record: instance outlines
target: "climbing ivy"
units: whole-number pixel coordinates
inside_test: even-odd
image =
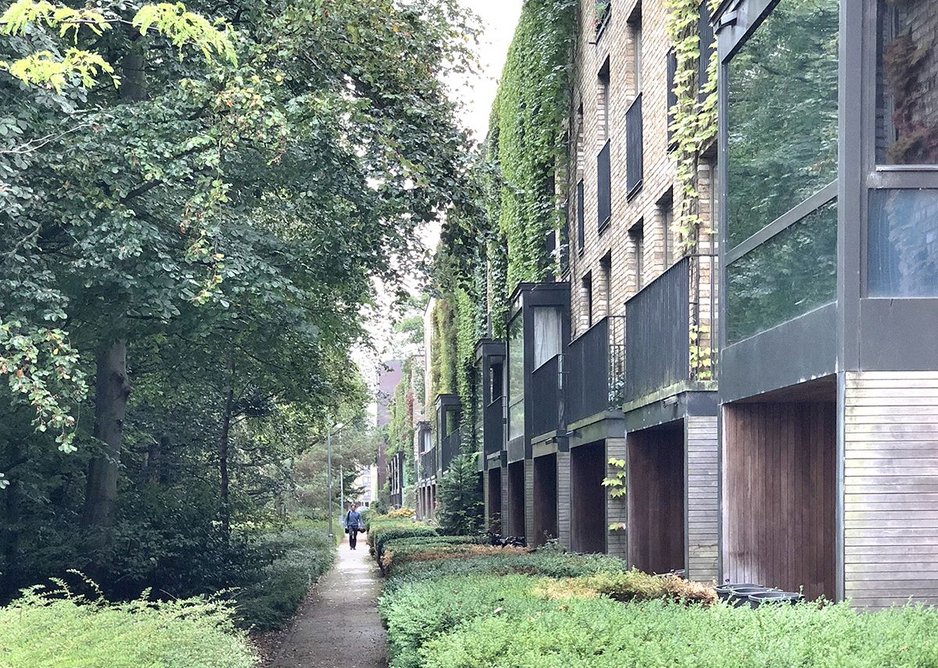
[[[684,252],[689,254],[695,250],[699,241],[701,222],[699,211],[700,195],[698,189],[697,172],[701,151],[715,138],[717,126],[717,86],[718,56],[714,42],[707,68],[707,81],[699,82],[700,43],[699,26],[701,0],[666,0],[668,36],[674,45],[676,60],[676,71],[674,79],[674,92],[676,99],[671,126],[677,164],[677,180],[681,187],[680,207],[675,219]],[[704,0],[713,14],[719,6],[721,0]]]

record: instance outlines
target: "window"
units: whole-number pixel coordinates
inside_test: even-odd
[[[672,261],[671,244],[671,234],[673,223],[673,190],[668,190],[664,197],[660,199],[657,205],[661,227],[662,241],[662,255],[664,259],[665,267],[669,267]]]
[[[938,297],[938,190],[873,190],[870,195],[869,222],[868,294],[872,297]]]
[[[698,64],[698,81],[699,91],[698,99],[703,102],[703,94],[702,90],[709,80],[709,63],[711,58],[714,53],[714,35],[713,28],[711,24],[711,15],[708,0],[703,0],[700,5],[700,17],[698,27],[698,32],[700,43],[700,52]]]
[[[611,141],[607,140],[597,158],[597,216],[598,232],[603,232],[609,225],[611,221],[611,166],[610,161]]]
[[[836,179],[837,172],[839,0],[783,0],[730,60],[728,75],[728,191],[727,230],[730,247],[738,245]]]
[[[611,250],[600,261],[600,268],[603,309],[603,316],[609,316],[611,313]]]
[[[611,15],[611,8],[612,4],[611,0],[596,0],[595,5],[596,17],[595,15],[596,37],[597,41],[600,38],[609,22]]]
[[[490,365],[490,376],[491,400],[493,402],[499,399],[503,396],[504,368],[502,363],[498,363]]]
[[[598,87],[597,114],[601,131],[601,139],[603,142],[609,138],[610,89],[610,61],[607,56],[598,74]]]
[[[534,339],[534,369],[538,368],[561,352],[562,342],[562,324],[561,309],[553,307],[533,307]]]
[[[642,89],[642,11],[641,2],[638,2],[627,22],[628,26],[631,64],[631,82],[633,90],[636,95],[640,93]]]
[[[508,340],[508,371],[509,413],[508,417],[509,427],[509,439],[524,435],[524,355],[523,314],[519,314],[509,323]]]
[[[635,288],[636,292],[642,289],[643,285],[644,253],[644,237],[643,222],[639,221],[629,229],[629,236],[632,247],[633,262],[635,281]]]
[[[580,180],[577,185],[576,213],[577,223],[577,244],[578,252],[581,256],[585,249],[585,208],[584,181]]]
[[[643,180],[643,129],[642,106],[642,97],[640,94],[632,104],[626,114],[626,175],[627,197],[631,198],[640,190]]]
[[[880,165],[938,165],[938,43],[935,38],[938,27],[934,0],[878,0],[878,37],[876,158]]]
[[[581,280],[581,295],[583,314],[583,319],[587,329],[593,326],[593,301],[592,278],[591,273],[587,273]]]
[[[808,215],[730,265],[727,272],[727,340],[732,343],[782,323],[836,299],[837,255],[837,202],[832,202]]]
[[[669,150],[676,148],[676,143],[674,139],[673,127],[678,100],[675,90],[675,81],[677,66],[677,58],[675,50],[671,49],[667,55],[666,70],[667,68],[667,139]]]

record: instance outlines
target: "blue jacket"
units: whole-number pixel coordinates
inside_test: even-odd
[[[350,510],[347,513],[343,521],[344,527],[349,529],[353,528],[358,529],[362,523],[362,517],[359,512]]]

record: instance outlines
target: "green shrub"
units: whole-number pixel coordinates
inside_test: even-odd
[[[256,658],[244,634],[234,627],[230,609],[222,604],[196,599],[159,603],[141,601],[119,604],[92,603],[57,592],[54,598],[40,595],[34,590],[0,610],[0,664],[6,668],[77,667],[137,668],[141,666],[157,666],[165,668],[248,668],[255,665]]]
[[[255,581],[247,583],[235,593],[239,625],[260,630],[269,630],[279,628],[293,615],[302,602],[311,586],[331,567],[335,554],[335,545],[329,538],[326,529],[318,525],[305,525],[295,524],[290,528],[282,531],[265,534],[259,539],[259,547],[271,555],[271,561]]]
[[[439,535],[438,530],[431,526],[408,519],[388,518],[384,516],[377,516],[372,518],[367,526],[368,530],[368,542],[372,554],[380,561],[385,543],[391,540],[403,538],[411,538],[435,536]]]
[[[795,666],[859,668],[902,667],[915,668],[938,665],[938,612],[920,607],[909,607],[868,614],[853,611],[847,604],[829,605],[764,606],[757,610],[745,608],[686,606],[662,600],[622,605],[602,596],[597,599],[570,599],[561,605],[547,606],[525,618],[503,614],[478,615],[456,627],[451,634],[432,636],[418,652],[419,665],[431,668],[467,668],[483,665],[494,668],[610,668],[624,666],[691,668],[741,668],[779,666]]]
[[[599,573],[578,579],[582,586],[621,602],[644,600],[667,599],[677,601],[707,604],[714,604],[717,600],[715,589],[711,586],[689,581],[673,576],[657,576],[648,574],[635,569],[625,572],[615,573],[611,572]]]
[[[482,481],[476,469],[478,460],[475,455],[466,454],[454,458],[440,483],[440,506],[438,514],[438,521],[443,533],[455,535],[472,535],[482,532],[484,521],[484,506]]]

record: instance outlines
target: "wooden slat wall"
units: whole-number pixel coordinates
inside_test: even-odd
[[[628,554],[628,530],[608,531],[608,525],[614,523],[628,523],[628,507],[627,498],[613,498],[604,493],[606,501],[606,548],[608,554],[625,558]],[[614,472],[608,464],[608,460],[612,458],[627,460],[626,438],[611,438],[606,440],[605,457],[605,475],[612,475]]]
[[[938,605],[938,372],[856,372],[846,374],[844,420],[845,447],[844,554],[845,596],[859,606],[874,608],[905,603],[910,599]]]
[[[524,535],[532,545],[536,545],[535,533],[536,535],[534,504],[534,469],[532,460],[527,459],[523,461],[524,473],[524,484],[523,488],[524,502],[524,512],[523,527]]]
[[[558,536],[561,546],[567,549],[571,549],[571,485],[570,452],[557,452],[557,472]]]
[[[806,597],[815,598],[822,595],[833,599],[835,592],[836,402],[812,402],[808,403],[743,403],[724,406],[724,577],[731,581],[756,583],[798,592],[802,588]]]
[[[681,425],[666,429],[660,428],[643,430],[628,434],[629,498],[629,564],[647,572],[659,573],[685,568],[684,539],[684,432]]]
[[[718,577],[719,535],[719,471],[717,421],[717,416],[688,416],[685,421],[687,458],[686,463],[687,562],[686,566],[688,578],[699,581],[716,581]]]

